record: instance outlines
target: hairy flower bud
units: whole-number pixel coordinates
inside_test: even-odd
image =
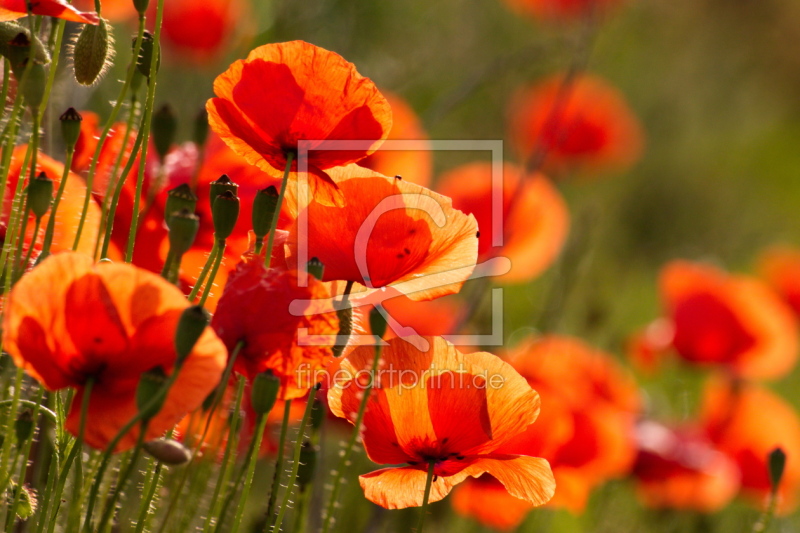
[[[101,19],[97,25],[85,24],[73,45],[72,52],[75,78],[78,83],[85,86],[95,85],[109,69],[113,55],[113,39],[110,33],[109,27],[105,20]]]

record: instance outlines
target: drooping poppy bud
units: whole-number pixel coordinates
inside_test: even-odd
[[[27,74],[22,76],[20,83],[21,94],[25,97],[25,101],[31,109],[38,110],[43,101],[47,82],[47,74],[44,65],[35,61],[27,68]],[[28,60],[25,60],[23,67],[23,72],[25,71]]]
[[[199,218],[186,209],[182,210],[171,215],[168,223],[169,233],[170,250],[178,257],[184,255],[191,247],[197,234],[199,227]]]
[[[232,191],[226,191],[217,197],[212,206],[212,213],[215,235],[218,240],[223,240],[228,238],[233,231],[239,216],[240,204],[239,198]]]
[[[150,0],[133,0],[134,7],[140,15],[144,16],[150,4]]]
[[[39,219],[46,214],[50,207],[53,195],[53,182],[43,171],[30,180],[27,190],[27,200],[29,208],[36,218]]]
[[[104,19],[100,19],[98,25],[86,24],[74,42],[73,53],[74,74],[77,82],[82,85],[89,86],[96,84],[107,71],[111,63],[111,55],[113,48],[113,38],[109,32],[109,28]]]
[[[142,374],[136,390],[136,404],[139,411],[142,415],[142,420],[148,420],[154,417],[161,409],[166,398],[165,394],[160,397],[156,402],[152,400],[159,396],[168,378],[166,374],[161,366],[156,366]]]
[[[172,439],[155,439],[157,440],[148,441],[143,444],[144,450],[158,461],[165,464],[175,466],[187,463],[191,458],[191,452],[182,444]]]
[[[155,52],[155,41],[153,35],[149,32],[145,31],[142,42],[140,51],[137,62],[138,71],[148,80],[150,76],[151,66],[154,59],[153,56]],[[155,72],[157,74],[160,64],[160,52],[156,59]]]
[[[262,240],[269,232],[277,206],[279,195],[276,186],[270,186],[256,193],[253,206],[252,217],[253,229],[257,239]]]
[[[15,422],[14,426],[17,442],[19,444],[26,442],[33,435],[34,425],[33,417],[30,409],[25,409],[18,417]]]
[[[310,420],[310,424],[313,430],[317,430],[321,427],[324,420],[326,416],[326,409],[322,401],[314,397],[314,404],[312,408],[311,416]]]
[[[313,479],[314,473],[316,466],[316,461],[318,452],[315,446],[309,441],[307,440],[303,442],[300,453],[299,466],[296,481],[300,491],[303,491],[308,484],[310,484]]]
[[[189,185],[184,183],[168,191],[165,209],[165,217],[168,227],[172,215],[185,209],[191,213],[195,213],[196,205],[198,200],[197,196],[193,193]]]
[[[332,349],[334,357],[339,357],[342,353],[352,332],[353,322],[353,312],[352,307],[347,306],[342,308],[338,308],[336,312],[339,323],[339,328],[337,336],[337,341]],[[338,339],[344,339],[340,342]]]
[[[169,104],[165,104],[152,115],[152,138],[157,155],[162,163],[174,141],[177,132],[178,124],[175,114]]]
[[[30,46],[33,46],[36,60],[44,64],[50,63],[50,57],[48,51],[36,36],[31,42],[30,37],[29,29],[22,26],[18,23],[13,21],[0,22],[0,55],[9,59],[11,65],[21,62],[21,60],[30,56]],[[11,50],[14,45],[11,41],[15,39],[21,32],[27,40],[28,51],[22,50]]]
[[[191,306],[184,310],[179,320],[175,338],[175,345],[177,357],[177,364],[181,365],[191,352],[197,342],[204,332],[210,321],[210,314],[201,306]]]
[[[307,270],[308,274],[312,276],[321,281],[323,277],[324,271],[324,265],[317,257],[313,257],[307,264]]]
[[[207,140],[209,131],[208,112],[203,108],[195,117],[192,140],[198,148],[204,146]]]
[[[80,128],[83,117],[74,108],[69,107],[60,117],[62,137],[67,151],[73,151],[80,135]]]
[[[369,318],[370,329],[373,335],[382,339],[387,329],[387,321],[381,312],[383,307],[379,304],[370,311]]]
[[[786,454],[781,447],[777,447],[769,453],[768,458],[769,474],[771,486],[773,493],[777,493],[783,475],[786,463]]]
[[[239,185],[233,182],[228,175],[224,174],[217,180],[210,183],[210,202],[212,209],[217,197],[224,194],[227,190],[236,195],[239,187]]]
[[[270,371],[258,373],[253,381],[251,393],[251,404],[254,411],[258,414],[265,414],[269,412],[276,402],[280,386],[280,379]]]
[[[26,63],[30,57],[30,49],[32,44],[28,34],[23,31],[19,31],[8,43],[8,57],[12,71],[16,79],[20,81]]]

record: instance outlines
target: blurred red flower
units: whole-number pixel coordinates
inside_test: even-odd
[[[81,12],[64,0],[38,0],[31,2],[24,0],[0,0],[0,21],[8,21],[18,19],[27,15],[29,3],[33,15],[40,15],[59,18],[70,21],[91,24],[99,24],[99,19],[96,13],[90,12]]]
[[[759,260],[759,271],[761,275],[767,282],[792,308],[796,315],[800,315],[800,250],[787,247],[775,247],[764,251]]]
[[[568,20],[580,18],[611,7],[620,3],[620,0],[505,0],[508,5],[514,10],[524,14],[531,15],[539,19],[546,20]]]

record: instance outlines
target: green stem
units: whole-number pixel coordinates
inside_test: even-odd
[[[7,470],[7,461],[10,456],[12,443],[13,425],[19,404],[24,374],[23,368],[17,368],[15,379],[14,390],[11,400],[11,406],[4,420],[3,429],[3,434],[7,437],[3,440],[2,449],[2,460],[0,460],[0,472],[7,473],[4,477],[3,481],[0,485],[0,495],[4,492],[10,479],[10,470]]]
[[[203,307],[213,288],[213,284],[219,269],[221,265],[226,247],[226,240],[219,240],[217,246],[218,252],[214,262],[214,265],[212,269],[202,297],[199,303]]]
[[[286,190],[291,167],[295,157],[293,152],[289,152],[287,156],[287,161],[282,181],[278,199],[271,223],[265,257],[265,265],[269,268],[270,264],[275,235]]]
[[[315,385],[310,391],[303,417],[300,424],[297,435],[294,448],[292,468],[278,515],[271,529],[266,528],[265,533],[272,531],[279,532],[291,497],[299,469],[300,463],[300,457],[306,426],[310,417],[314,404],[315,393],[319,389],[319,385]],[[272,520],[268,517],[268,523]]]
[[[273,514],[274,508],[277,498],[283,466],[284,451],[287,432],[288,428],[291,409],[291,400],[287,400],[285,403],[282,423],[280,433],[275,468],[273,474],[273,481],[269,498],[267,511],[268,523]]]
[[[422,506],[420,510],[420,518],[416,529],[416,533],[422,533],[424,527],[430,495],[434,473],[435,461],[431,460],[429,463],[423,500]]]
[[[204,266],[197,280],[188,297],[189,302],[194,301],[202,286],[208,273],[215,261],[218,251],[218,241],[215,240],[210,253]]]
[[[345,469],[349,463],[353,450],[361,432],[361,426],[363,419],[374,383],[375,377],[382,351],[382,346],[379,344],[375,346],[375,352],[371,369],[370,380],[363,393],[354,425],[352,433],[343,453],[336,469],[330,497],[323,519],[323,533],[328,533],[332,525],[334,512],[336,505],[344,474]]]
[[[27,251],[23,260],[21,264],[21,270],[20,277],[25,271],[29,262],[36,242],[40,227],[41,219],[40,217],[36,217],[35,219],[33,235]]]
[[[109,501],[107,501],[97,529],[98,532],[103,532],[113,515],[120,496],[124,491],[127,482],[136,466],[142,447],[147,428],[148,421],[142,421],[140,431],[130,459],[125,469],[118,480],[114,491]]]
[[[145,494],[140,503],[139,515],[138,515],[135,533],[142,533],[145,528],[153,499],[156,491],[160,485],[160,479],[163,466],[162,462],[157,462],[153,471],[148,473],[147,477],[149,481],[145,490]]]
[[[54,84],[58,68],[60,58],[61,48],[66,21],[63,19],[56,19],[58,20],[55,24],[55,36],[51,50],[52,54],[50,65],[43,98],[38,113],[38,119],[40,123],[43,119]]]
[[[67,149],[64,168],[57,192],[52,205],[45,233],[41,256],[46,257],[50,252],[55,227],[57,212],[64,193],[72,162],[74,155],[74,149]]]
[[[88,417],[88,407],[95,380],[91,378],[86,381],[82,394],[78,434],[59,478],[59,483],[57,487],[57,502],[60,502],[60,498],[73,461],[78,458],[75,470],[75,494],[71,501],[68,517],[68,531],[74,531],[79,523],[82,499],[81,494],[84,482],[82,452],[86,424]],[[56,512],[51,523],[51,531],[55,523],[58,507],[56,507]]]
[[[243,517],[246,503],[248,499],[254,476],[256,464],[268,418],[268,412],[266,413],[259,413],[256,426],[256,432],[251,441],[250,449],[248,451],[246,472],[243,489],[238,502],[237,510],[232,528],[230,533],[238,533]],[[222,520],[218,523],[221,524]]]

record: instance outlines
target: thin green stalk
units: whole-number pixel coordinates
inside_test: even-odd
[[[429,464],[424,492],[423,503],[420,510],[420,518],[417,525],[416,533],[422,533],[427,515],[427,511],[434,473],[435,461],[431,460]]]
[[[74,486],[76,488],[74,496],[71,501],[68,516],[68,530],[73,531],[72,525],[78,526],[81,507],[81,491],[84,482],[82,453],[83,441],[88,415],[88,408],[95,380],[91,378],[85,382],[81,400],[81,406],[78,433],[60,475],[57,487],[55,512],[51,522],[49,531],[53,530],[58,512],[62,492],[73,462],[77,458]]]
[[[15,418],[19,404],[24,373],[23,368],[17,368],[15,379],[14,390],[11,401],[11,406],[4,420],[3,427],[3,435],[8,436],[3,440],[2,449],[2,458],[0,461],[0,472],[6,473],[3,481],[0,485],[0,494],[5,491],[10,480],[10,470],[7,469],[8,465],[7,461],[10,456],[12,443],[13,439],[9,437],[13,434],[13,422]]]
[[[354,425],[353,430],[335,471],[335,475],[331,491],[331,495],[323,519],[323,533],[328,533],[332,525],[334,513],[345,470],[350,461],[353,450],[361,432],[361,426],[374,383],[375,377],[382,351],[382,345],[379,344],[375,346],[375,353],[370,375],[370,380],[363,393]]]
[[[272,528],[265,528],[265,533],[270,531],[279,532],[291,497],[299,469],[300,463],[300,456],[305,433],[305,429],[313,409],[315,394],[319,387],[317,384],[310,392],[308,398],[305,411],[299,427],[295,443],[294,450],[292,468],[279,512]],[[268,523],[271,523],[271,517],[268,517]]]
[[[194,301],[202,286],[209,271],[214,263],[219,250],[218,249],[218,241],[215,240],[210,253],[204,266],[193,288],[188,297],[189,302]]]
[[[72,162],[74,155],[74,148],[71,148],[66,151],[66,156],[62,176],[51,209],[47,226],[45,232],[44,240],[42,248],[42,256],[45,257],[49,254],[52,243],[56,220],[57,212],[61,202],[64,193]]]
[[[40,228],[41,221],[41,217],[35,217],[34,227],[32,239],[24,258],[21,264],[22,272],[20,276],[24,273],[25,269],[29,263]]]
[[[138,437],[129,461],[126,467],[122,472],[111,497],[106,503],[105,507],[98,526],[97,531],[102,532],[109,523],[114,513],[118,501],[132,473],[136,467],[141,452],[148,421],[142,421]],[[85,527],[86,531],[91,531]]]
[[[248,450],[246,472],[244,480],[244,485],[240,496],[234,521],[231,529],[231,533],[238,533],[243,517],[246,503],[248,499],[254,476],[256,464],[268,418],[268,413],[259,413],[257,419],[256,432],[251,441],[250,449]],[[222,524],[221,519],[218,526]]]
[[[127,92],[130,87],[137,68],[138,57],[140,52],[143,40],[145,28],[145,17],[140,14],[137,37],[134,43],[132,59],[127,72],[125,81],[107,122],[98,140],[97,146],[93,155],[86,181],[86,191],[83,208],[76,233],[76,237],[73,246],[73,250],[77,249],[88,212],[91,199],[94,178],[102,149],[109,133],[126,98]],[[136,159],[137,150],[131,152],[131,159]]]
[[[61,47],[66,21],[63,19],[57,19],[54,30],[55,32],[55,37],[53,41],[53,46],[51,50],[51,60],[43,98],[37,114],[40,123],[43,119],[54,84],[60,59]]]
[[[277,500],[277,496],[280,485],[281,474],[283,470],[283,462],[285,443],[289,422],[291,407],[291,400],[285,401],[283,417],[280,433],[275,468],[273,474],[273,481],[268,502],[267,515],[268,521],[273,514],[275,504]]]
[[[164,5],[164,0],[158,0],[156,10],[156,18],[153,37],[152,59],[148,79],[148,87],[144,110],[144,116],[143,127],[144,139],[149,139],[155,98],[156,78],[160,55],[160,39]],[[144,175],[147,161],[148,143],[144,142],[141,147],[140,161],[133,207],[131,224],[125,257],[126,264],[132,262],[135,240],[138,228],[139,218],[139,210],[144,179]]]
[[[46,523],[50,508],[50,504],[52,500],[52,493],[55,487],[56,482],[58,478],[60,463],[60,458],[58,446],[54,444],[45,489],[40,501],[40,506],[37,513],[35,532],[40,533],[44,532],[44,527]]]
[[[8,96],[9,84],[11,73],[10,66],[10,62],[7,58],[3,58],[3,71],[2,88],[0,88],[0,121],[4,118],[6,107],[6,103]]]
[[[140,503],[139,515],[138,515],[135,533],[142,533],[145,527],[155,493],[160,484],[160,480],[163,464],[158,460],[154,470],[145,476],[149,481],[145,489],[145,494]]]
[[[278,199],[271,223],[265,257],[265,265],[269,268],[271,258],[275,235],[284,199],[292,164],[295,156],[293,152],[289,152],[287,156],[287,161],[282,181]]]
[[[226,241],[222,239],[218,241],[217,249],[218,247],[218,252],[214,262],[214,265],[212,269],[202,297],[199,303],[203,307],[213,288],[213,284],[223,259],[226,246]]]

